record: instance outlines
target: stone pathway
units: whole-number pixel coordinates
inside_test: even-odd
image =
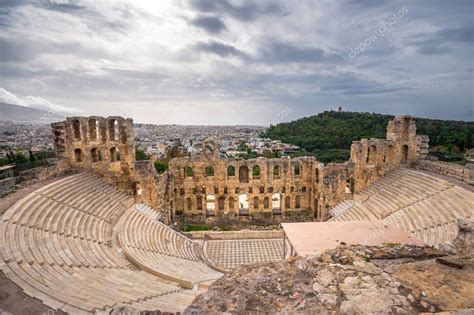
[[[283,260],[283,239],[280,238],[276,239],[256,239],[234,240],[214,240],[206,241],[206,251],[209,258],[218,265],[227,269],[232,269],[244,264],[259,263],[266,262],[279,261]]]

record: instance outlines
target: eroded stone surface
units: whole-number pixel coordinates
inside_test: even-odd
[[[404,313],[442,311],[449,311],[474,307],[472,299],[474,282],[471,275],[473,266],[472,259],[465,260],[466,270],[461,270],[441,265],[435,261],[435,257],[445,257],[445,253],[430,247],[420,247],[409,245],[394,245],[389,246],[369,247],[360,246],[342,247],[324,252],[316,256],[300,257],[292,257],[283,262],[243,266],[235,270],[216,282],[187,309],[186,314],[210,314],[216,312],[234,312],[257,311],[275,313],[306,313],[331,312],[371,314],[378,313]]]

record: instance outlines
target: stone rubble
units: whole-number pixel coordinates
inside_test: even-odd
[[[313,256],[301,257],[291,257],[285,261],[241,266],[211,285],[208,291],[200,295],[184,314],[249,313],[313,314],[318,313],[368,314],[399,313],[408,314],[422,312],[459,311],[468,313],[474,310],[474,260],[471,255],[460,257],[459,252],[454,256],[452,247],[448,253],[428,246],[401,245],[388,243],[383,246],[341,246],[333,250],[328,250]],[[454,244],[462,244],[465,249],[473,246],[464,240],[471,240],[472,222],[460,222],[464,227]],[[439,257],[446,259],[462,260],[463,269],[455,268],[436,262]]]

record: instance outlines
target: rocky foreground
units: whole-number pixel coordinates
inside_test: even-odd
[[[469,314],[474,313],[474,266],[472,234],[473,222],[461,222],[459,236],[454,242],[454,246],[444,246],[440,249],[408,245],[388,244],[384,246],[343,246],[313,256],[303,257],[293,257],[281,262],[243,266],[229,273],[211,285],[207,292],[199,296],[193,304],[187,308],[185,314],[246,313],[304,313],[308,314],[321,313],[404,313],[453,311]]]

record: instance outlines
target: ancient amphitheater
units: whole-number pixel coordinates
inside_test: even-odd
[[[428,144],[427,137],[416,135],[416,126],[410,117],[402,116],[389,123],[386,139],[364,139],[354,142],[351,149],[351,160],[345,163],[324,165],[313,158],[233,160],[222,157],[212,145],[200,157],[176,159],[170,162],[170,170],[161,175],[156,174],[150,162],[135,162],[133,121],[119,117],[74,117],[53,125],[57,152],[61,159],[56,165],[58,179],[26,194],[4,212],[0,224],[1,270],[28,295],[38,299],[51,308],[74,314],[109,313],[112,308],[127,307],[136,311],[155,310],[166,312],[181,312],[227,270],[247,263],[283,260],[285,248],[282,237],[215,241],[193,240],[171,228],[170,224],[177,221],[208,223],[229,222],[248,222],[273,223],[299,221],[364,221],[379,220],[398,227],[431,246],[451,242],[457,235],[456,219],[474,217],[473,165],[459,166],[426,159]]]

